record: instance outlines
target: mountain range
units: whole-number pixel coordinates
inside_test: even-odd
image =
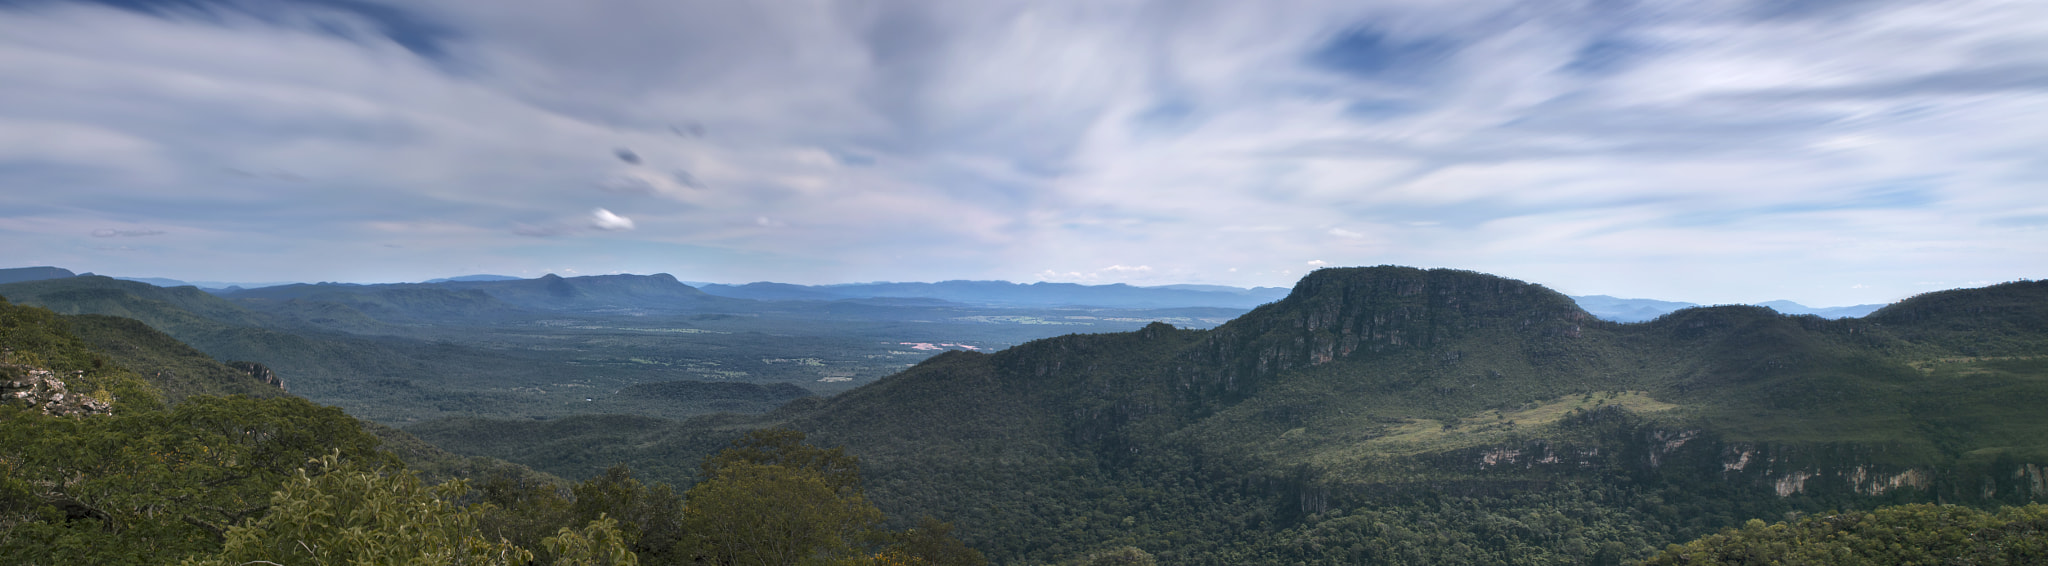
[[[1284,298],[1290,290],[1276,287],[1243,288],[1212,285],[1172,285],[1141,287],[1122,284],[1094,285],[1043,282],[1022,284],[1000,281],[953,280],[932,283],[886,282],[810,285],[758,282],[737,285],[701,282],[675,282],[712,296],[763,301],[828,301],[878,299],[916,299],[988,307],[1060,307],[1153,308],[1198,307],[1248,309]],[[284,283],[255,284],[210,282],[191,283],[165,278],[120,278],[165,287],[192,285],[220,294],[247,297],[304,297],[310,295],[337,296],[314,289],[338,286],[381,289],[432,284],[451,289],[512,289],[505,282],[523,280],[512,276],[481,274],[429,280],[418,284],[385,284],[363,285],[339,283],[304,284]],[[1570,296],[1592,316],[1615,322],[1644,322],[1680,309],[1703,306],[1697,303],[1594,295]],[[1884,306],[1877,304],[1817,308],[1779,299],[1755,304],[1786,314],[1809,314],[1832,319],[1862,317]],[[69,270],[52,267],[0,269],[0,283],[74,276]],[[668,289],[673,299],[688,293],[677,289]],[[534,280],[563,279],[552,274]],[[650,277],[673,277],[661,273]],[[598,277],[644,277],[627,275]],[[569,303],[556,302],[556,308]]]

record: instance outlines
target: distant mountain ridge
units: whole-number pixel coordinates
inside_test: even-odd
[[[646,300],[673,306],[678,301],[703,301],[700,295],[759,301],[830,301],[888,299],[922,299],[991,307],[1071,307],[1150,308],[1201,307],[1248,309],[1280,300],[1289,294],[1290,288],[1180,284],[1156,286],[1106,285],[1042,282],[1026,284],[1003,281],[954,280],[935,282],[882,282],[811,285],[765,282],[727,284],[679,281],[669,274],[562,277],[551,273],[535,279],[489,274],[475,274],[409,283],[369,284],[337,283],[254,283],[192,282],[163,278],[114,277],[164,287],[192,285],[220,294],[241,297],[299,297],[309,294],[307,287],[375,289],[424,286],[479,290],[510,303],[552,310],[598,306],[631,309],[630,300]],[[1582,294],[1569,297],[1594,317],[1615,322],[1646,322],[1677,310],[1705,306],[1699,303]],[[1813,315],[1831,319],[1864,317],[1886,305],[1878,304],[1812,308],[1786,299],[1751,304],[1789,315]],[[76,276],[71,271],[56,267],[0,268],[0,283]],[[566,280],[579,289],[570,291],[540,289]],[[621,283],[642,277],[668,279],[631,284]],[[674,286],[693,288],[699,294],[681,290]],[[270,289],[263,293],[249,293],[255,289]]]
[[[639,275],[602,275],[565,278],[552,274],[532,279],[505,278],[497,276],[474,276],[424,283],[362,284],[331,283],[286,285],[253,289],[214,290],[216,295],[237,300],[260,300],[281,304],[293,302],[321,302],[347,305],[370,317],[391,322],[414,318],[437,318],[491,316],[521,309],[546,311],[569,310],[625,310],[655,308],[694,307],[723,300],[681,283],[669,274]]]
[[[1570,296],[1576,302],[1589,313],[1604,320],[1629,323],[1649,321],[1678,310],[1707,306],[1695,303],[1634,298],[1620,298],[1604,295]],[[1788,300],[1776,300],[1751,304],[1789,315],[1813,315],[1829,319],[1858,318],[1866,316],[1886,306],[1882,304],[1871,304],[1835,307],[1810,307]]]
[[[932,283],[914,282],[878,282],[810,286],[768,282],[759,282],[740,285],[704,284],[698,287],[706,293],[726,297],[773,301],[802,300],[826,301],[835,300],[893,298],[927,298],[980,306],[1151,308],[1188,307],[1252,308],[1285,297],[1289,289],[1274,287],[1241,288],[1205,285],[1178,285],[1143,287],[1122,284],[1096,285],[1044,282],[1024,284],[1001,281],[952,280]]]
[[[485,274],[472,275],[444,278],[429,279],[423,283],[437,283],[462,282],[489,281],[502,281],[523,279],[519,277]]]
[[[0,284],[71,277],[76,276],[74,272],[62,268],[46,266],[39,267],[29,267],[0,269]]]

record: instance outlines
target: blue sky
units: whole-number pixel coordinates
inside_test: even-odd
[[[375,0],[0,2],[0,266],[54,265],[109,274],[217,281],[405,281],[466,274],[672,273],[685,280],[810,282],[982,280],[1286,285],[1318,266],[1394,264],[1472,269],[1545,284],[1562,291],[1718,303],[1790,299],[1818,306],[1886,302],[1924,291],[2048,276],[2048,2],[1692,1],[996,2]]]

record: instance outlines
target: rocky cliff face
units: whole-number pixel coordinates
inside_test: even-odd
[[[1363,361],[1408,352],[1439,350],[1455,362],[1459,342],[1484,336],[1521,342],[1570,341],[1579,338],[1586,325],[1599,323],[1566,296],[1538,285],[1469,271],[1382,266],[1365,268],[1320,269],[1304,278],[1286,299],[1263,307],[1218,328],[1191,354],[1192,362],[1215,367],[1214,385],[1226,392],[1235,392],[1286,371],[1349,360]]]
[[[253,379],[274,387],[282,391],[289,391],[280,378],[269,368],[263,364],[255,362],[239,361],[229,361],[224,364],[246,373]]]
[[[50,370],[29,366],[13,364],[0,364],[0,402],[23,405],[50,415],[66,416],[104,414],[111,414],[112,406],[108,401],[69,391],[67,385]]]

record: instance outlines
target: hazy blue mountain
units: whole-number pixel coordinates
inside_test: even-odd
[[[323,326],[361,333],[379,333],[379,323],[395,323],[406,324],[429,321],[459,321],[480,322],[498,319],[522,311],[480,290],[454,290],[426,284],[400,284],[366,285],[323,283],[319,284],[297,284],[251,289],[214,290],[214,294],[231,299],[244,306],[298,320],[317,321]]]
[[[113,277],[116,279],[139,282],[161,287],[191,286],[193,284],[180,280],[156,277]]]
[[[0,269],[0,284],[18,282],[71,277],[77,276],[74,272],[58,267],[43,266],[41,267],[29,267]]]
[[[500,300],[520,307],[544,310],[595,310],[628,311],[638,309],[696,307],[727,303],[730,299],[713,296],[679,281],[670,274],[661,273],[649,275],[602,275],[564,278],[554,274],[548,274],[538,278],[491,281],[455,281],[432,284],[447,289],[480,291]]]
[[[1284,298],[1290,289],[1274,287],[1243,288],[1214,285],[1183,284],[1142,287],[1123,284],[1095,285],[1044,282],[1025,284],[1003,281],[881,282],[817,285],[758,282],[739,285],[682,282],[667,274],[590,276],[565,278],[551,274],[533,280],[487,273],[429,280],[420,284],[268,283],[189,281],[150,277],[115,277],[162,287],[194,286],[220,294],[247,298],[290,299],[319,294],[330,298],[345,288],[382,293],[381,289],[425,285],[478,290],[517,307],[553,310],[660,308],[703,306],[710,297],[764,301],[825,301],[891,299],[922,299],[985,307],[1068,307],[1147,308],[1209,307],[1248,309]],[[1605,321],[1645,322],[1678,310],[1702,306],[1696,303],[1598,295],[1570,296],[1585,311]],[[1785,314],[1818,316],[1831,319],[1863,317],[1885,306],[1878,304],[1813,308],[1789,300],[1753,303]],[[76,276],[70,270],[54,267],[0,268],[0,283]],[[253,289],[271,289],[261,294],[247,293]]]
[[[1792,301],[1779,300],[1760,303],[1756,305],[1770,308],[1784,314],[1796,315],[1809,314],[1832,319],[1864,317],[1886,306],[1881,304],[1872,304],[1836,307],[1808,307]]]
[[[1596,317],[1606,320],[1618,322],[1645,322],[1676,310],[1701,306],[1695,303],[1633,298],[1626,299],[1604,295],[1570,296],[1580,307]]]
[[[511,310],[622,310],[695,306],[725,301],[683,284],[668,274],[640,275],[605,275],[564,278],[550,273],[535,279],[499,278],[495,276],[471,276],[424,283],[364,284],[337,283],[297,284],[254,289],[216,291],[222,296],[239,300],[306,301],[345,304],[381,320],[421,315],[438,318],[496,314]]]
[[[1291,289],[1283,287],[1259,287],[1245,288],[1216,285],[1190,284],[1174,284],[1172,285],[1153,286],[1147,288],[1182,290],[1204,292],[1215,292],[1258,296],[1267,297],[1272,301],[1276,301],[1286,296]]]
[[[495,281],[508,281],[522,279],[518,277],[487,274],[477,274],[447,278],[441,278],[431,279],[424,282],[430,284],[437,283],[460,282]]]
[[[1123,284],[1095,285],[1044,282],[1021,284],[1004,281],[973,281],[958,280],[932,283],[908,282],[880,282],[811,286],[766,282],[732,285],[711,284],[700,287],[706,293],[725,297],[775,301],[898,298],[935,299],[976,306],[1150,308],[1197,307],[1249,308],[1278,300],[1286,295],[1287,289],[1263,287],[1250,289],[1207,285],[1175,285],[1155,287],[1140,287]]]
[[[297,282],[234,282],[212,281],[187,281],[168,278],[154,277],[122,277],[118,276],[113,279],[139,282],[161,287],[171,287],[192,286],[207,290],[251,289],[298,284]]]
[[[1634,298],[1620,298],[1604,295],[1570,296],[1584,310],[1600,319],[1617,322],[1645,322],[1681,309],[1702,307],[1696,303]],[[1791,301],[1778,300],[1752,304],[1758,306],[1770,308],[1782,314],[1795,315],[1814,315],[1829,319],[1860,318],[1880,309],[1887,305],[1872,304],[1836,307],[1810,307]]]
[[[700,285],[698,288],[706,293],[719,296],[757,300],[836,300],[852,298],[872,298],[872,295],[863,295],[857,292],[845,292],[829,287],[819,287],[769,282],[757,282],[741,285],[724,285],[716,284]]]

